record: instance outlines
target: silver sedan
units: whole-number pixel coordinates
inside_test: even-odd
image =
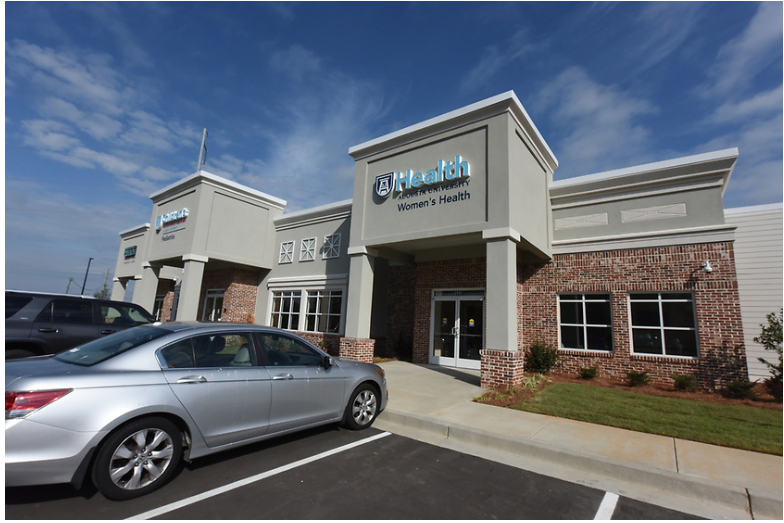
[[[304,339],[285,331],[246,324],[165,323],[133,328],[77,347],[59,355],[6,361],[5,486],[70,483],[79,488],[88,477],[107,498],[130,499],[151,492],[167,482],[182,460],[188,460],[314,426],[341,422],[353,430],[368,428],[387,403],[385,372],[376,365],[331,357]]]

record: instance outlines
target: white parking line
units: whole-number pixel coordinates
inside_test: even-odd
[[[610,492],[606,492],[604,497],[596,514],[593,520],[611,520],[614,513],[619,496],[616,494]]]
[[[230,491],[319,460],[385,437],[392,434],[388,432],[384,432],[377,435],[318,454],[277,468],[266,472],[243,479],[167,505],[127,518],[129,520],[144,520],[159,516],[198,502]]]

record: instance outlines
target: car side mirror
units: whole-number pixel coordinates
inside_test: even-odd
[[[326,369],[328,369],[334,365],[334,359],[331,357],[333,356],[325,355],[322,361],[322,366]]]

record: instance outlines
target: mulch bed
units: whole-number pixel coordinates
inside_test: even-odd
[[[576,375],[553,373],[544,376],[549,382],[545,380],[538,390],[553,383],[576,383],[594,386],[618,389],[636,393],[673,398],[701,401],[726,405],[734,405],[782,411],[782,404],[775,401],[773,397],[768,394],[764,386],[759,383],[754,389],[758,396],[753,399],[737,399],[727,397],[718,392],[709,392],[705,391],[691,392],[676,390],[671,386],[654,384],[632,387],[623,382],[604,377],[599,377],[587,380]],[[536,391],[520,390],[513,395],[503,399],[493,398],[494,393],[487,393],[482,402],[487,404],[499,406],[507,406],[517,403],[533,396]]]

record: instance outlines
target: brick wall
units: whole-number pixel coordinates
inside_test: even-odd
[[[522,351],[507,351],[486,349],[481,352],[482,357],[480,377],[481,375],[481,386],[492,389],[499,388],[504,388],[522,383],[524,380],[524,367],[525,353]]]
[[[518,287],[519,345],[522,350],[537,340],[557,347],[558,338],[557,295],[561,293],[605,292],[611,295],[614,352],[608,353],[560,350],[561,371],[576,373],[579,367],[599,366],[600,375],[625,380],[627,371],[647,371],[654,382],[670,385],[673,373],[695,374],[704,389],[714,389],[731,380],[747,376],[745,353],[732,243],[718,243],[560,255],[556,255],[550,263],[518,266]],[[700,359],[653,356],[632,354],[628,294],[637,291],[688,291],[694,294]],[[700,267],[709,259],[714,271],[706,274]]]
[[[446,260],[418,263],[416,267],[416,280],[414,298],[413,363],[428,363],[431,325],[431,301],[433,289],[459,289],[484,288],[486,277],[486,263],[484,258],[472,258],[460,260]]]
[[[223,310],[221,317],[222,322],[256,323],[253,313],[255,309],[258,286],[261,278],[260,272],[237,268],[226,269],[205,271],[202,284],[198,316],[202,320],[203,309],[207,290],[214,289],[224,289]]]
[[[164,297],[163,303],[161,309],[159,321],[166,322],[171,320],[171,314],[174,296],[174,288],[175,282],[172,280],[164,279],[160,279],[156,291],[156,298],[160,296]],[[148,311],[152,314],[152,310]]]
[[[380,356],[395,357],[408,361],[412,361],[413,349],[413,341],[415,310],[413,306],[416,292],[416,285],[417,271],[415,265],[389,267],[388,303],[387,314],[387,332],[385,352],[381,353],[376,346],[376,354]]]
[[[340,337],[339,356],[343,358],[370,363],[374,362],[373,361],[375,340],[371,339],[348,338]]]

